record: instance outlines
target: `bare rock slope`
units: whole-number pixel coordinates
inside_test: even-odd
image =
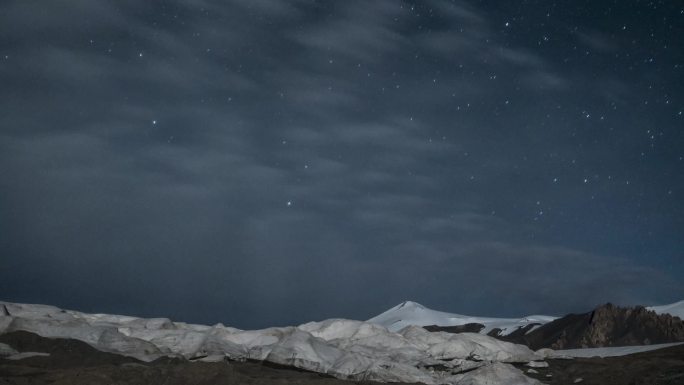
[[[684,341],[684,322],[678,317],[667,314],[658,314],[641,306],[635,307],[619,307],[609,303],[598,307],[591,312],[580,314],[571,314],[548,323],[526,334],[518,334],[500,337],[505,340],[527,345],[533,349],[547,348],[556,349],[565,349],[641,345],[646,345]]]

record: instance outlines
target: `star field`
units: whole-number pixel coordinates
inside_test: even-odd
[[[32,3],[16,0],[0,4],[0,221],[0,290],[8,301],[48,303],[78,310],[168,317],[195,322],[221,322],[246,329],[335,317],[365,319],[408,298],[434,308],[466,314],[514,316],[582,311],[603,302],[649,305],[684,299],[684,198],[684,7],[672,1],[353,1],[270,0],[221,2],[208,0],[140,2],[85,1]]]

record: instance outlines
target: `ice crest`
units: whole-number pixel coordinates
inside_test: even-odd
[[[219,361],[224,357],[235,360],[261,360],[326,374],[343,379],[389,382],[420,382],[426,384],[483,384],[492,379],[508,384],[538,384],[507,363],[524,363],[543,358],[526,347],[505,342],[483,335],[470,333],[454,334],[440,332],[431,333],[420,327],[408,326],[397,333],[375,323],[342,319],[333,319],[296,326],[243,331],[218,324],[213,326],[195,325],[177,322],[164,318],[149,319],[105,314],[87,314],[48,306],[1,303],[5,305],[11,315],[0,315],[1,332],[24,330],[46,337],[72,338],[83,341],[100,350],[134,357],[148,362],[163,356],[172,356]],[[403,310],[423,311],[427,308],[414,302],[405,302]]]

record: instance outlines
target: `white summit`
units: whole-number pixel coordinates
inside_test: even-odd
[[[71,338],[83,341],[100,350],[135,357],[144,361],[151,361],[162,356],[173,356],[210,361],[256,359],[327,374],[343,379],[389,382],[420,382],[426,384],[481,384],[540,385],[538,381],[527,377],[510,363],[525,363],[544,358],[524,346],[500,341],[485,335],[470,333],[453,334],[441,332],[431,333],[418,326],[409,326],[395,332],[375,323],[340,319],[333,319],[294,326],[245,331],[220,325],[208,326],[174,322],[164,318],[149,319],[105,314],[89,314],[42,305],[31,305],[0,302],[0,334],[18,330],[28,331],[50,338]]]
[[[430,309],[418,303],[410,301],[406,301],[388,310],[383,313],[368,320],[367,322],[378,324],[387,328],[388,330],[397,331],[409,325],[420,326],[427,326],[431,325],[442,326],[459,326],[473,323],[482,325],[484,326],[478,333],[487,334],[494,329],[500,329],[497,335],[504,336],[529,325],[536,327],[555,320],[557,317],[541,315],[532,315],[520,318],[499,318],[470,316],[443,312]]]

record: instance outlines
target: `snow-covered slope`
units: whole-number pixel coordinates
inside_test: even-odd
[[[584,357],[610,357],[621,356],[651,351],[684,344],[681,342],[676,342],[674,343],[658,344],[652,345],[630,346],[613,347],[593,348],[556,350],[546,356],[550,357],[571,357],[575,358]]]
[[[328,374],[342,379],[371,380],[386,382],[421,382],[427,384],[481,384],[540,385],[537,381],[527,377],[509,363],[539,360],[543,357],[524,346],[508,343],[483,335],[471,333],[454,334],[441,332],[431,333],[418,326],[409,326],[396,333],[376,324],[358,321],[335,319],[304,324],[296,327],[284,327],[245,331],[220,325],[207,326],[173,322],[165,318],[147,319],[133,317],[101,314],[89,314],[65,310],[50,306],[17,304],[0,302],[0,334],[17,330],[24,330],[48,337],[74,338],[83,341],[100,350],[135,357],[148,362],[164,355],[215,361],[229,358],[233,360],[256,359]]]
[[[531,324],[537,324],[541,325],[553,321],[556,317],[540,315],[534,315],[521,318],[499,318],[477,317],[455,314],[432,310],[412,301],[406,301],[367,321],[368,322],[381,325],[392,331],[398,331],[409,325],[422,326],[434,325],[441,326],[458,326],[473,323],[484,325],[484,328],[479,333],[486,334],[496,327],[502,331],[498,335],[507,335],[521,328]]]
[[[668,314],[679,317],[680,319],[684,320],[684,300],[672,304],[657,306],[647,307],[648,310],[654,311],[658,314]]]

